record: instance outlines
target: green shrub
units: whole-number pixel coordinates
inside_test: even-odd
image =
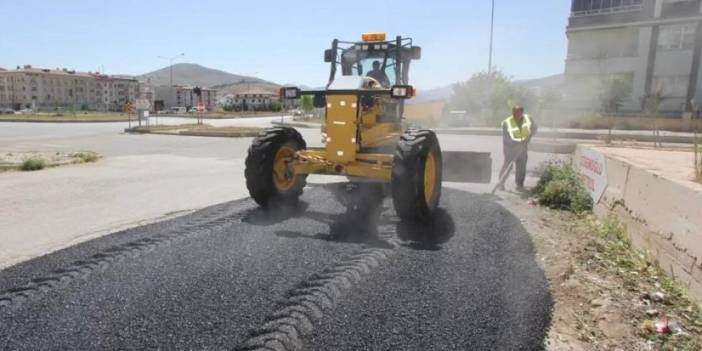
[[[280,112],[282,109],[282,103],[277,101],[272,101],[269,106],[269,110],[273,112]]]
[[[593,202],[588,192],[583,184],[579,174],[575,169],[571,163],[559,162],[550,162],[545,164],[541,168],[541,176],[536,186],[533,190],[534,194],[538,196],[540,203],[551,208],[556,209],[568,210],[577,213],[589,211],[593,208]]]
[[[24,160],[20,167],[21,171],[31,171],[40,170],[46,168],[46,164],[45,160],[38,158],[31,158]]]
[[[81,162],[86,163],[98,161],[99,155],[93,152],[81,152],[71,155],[74,157],[78,158]]]

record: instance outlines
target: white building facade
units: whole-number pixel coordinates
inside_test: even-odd
[[[617,77],[625,81],[630,88],[629,95],[623,102],[622,111],[640,111],[642,97],[660,90],[664,98],[660,110],[673,114],[688,110],[690,101],[702,102],[702,80],[700,76],[700,56],[702,49],[702,0],[573,0],[567,33],[569,42],[565,73],[567,90],[564,102],[574,109],[588,110],[598,105],[598,95],[605,77]]]

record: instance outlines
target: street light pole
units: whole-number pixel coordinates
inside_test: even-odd
[[[491,75],[492,71],[493,49],[493,42],[494,24],[495,4],[495,0],[492,0],[491,21],[490,36],[489,53],[488,74]]]
[[[172,57],[157,56],[161,59],[168,60],[169,62],[169,69],[170,73],[169,84],[169,89],[171,93],[171,97],[175,103],[173,84],[173,63],[175,59],[186,56],[185,55],[185,53],[181,53],[177,55]]]

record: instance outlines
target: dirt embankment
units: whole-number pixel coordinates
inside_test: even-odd
[[[702,316],[696,303],[688,298],[683,289],[645,254],[637,252],[631,247],[621,223],[615,218],[600,222],[589,216],[577,216],[568,212],[543,208],[524,198],[511,194],[505,196],[506,205],[522,220],[523,224],[531,234],[537,250],[537,257],[550,282],[555,303],[552,325],[547,344],[547,350],[702,350]]]

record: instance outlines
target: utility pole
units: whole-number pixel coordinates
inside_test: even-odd
[[[250,97],[252,105],[254,105],[255,101],[253,98],[253,94],[251,94],[251,88],[250,90],[251,84],[251,80],[250,78],[247,82],[247,95],[250,95]],[[256,71],[258,72],[254,72],[253,75],[254,76],[258,75],[260,72]],[[255,113],[255,107],[254,109],[254,115]],[[253,77],[248,77],[251,78]]]
[[[158,56],[158,58],[166,60],[170,61],[169,62],[170,77],[169,82],[169,90],[171,93],[171,98],[174,103],[175,101],[173,85],[173,61],[178,58],[183,57],[186,55],[183,53],[178,54],[178,55],[171,57]]]
[[[489,53],[488,74],[490,75],[492,74],[493,46],[493,42],[494,24],[495,4],[495,0],[492,0],[491,21],[490,34]]]

